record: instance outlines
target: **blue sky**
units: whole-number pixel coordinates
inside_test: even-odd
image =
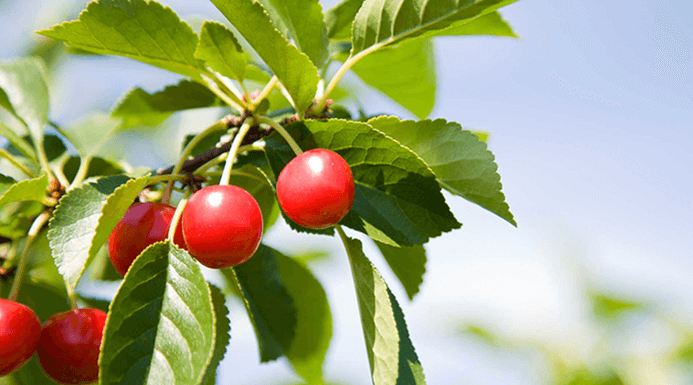
[[[521,357],[498,357],[466,341],[447,338],[461,319],[482,322],[512,335],[541,340],[575,351],[583,350],[585,305],[580,298],[581,279],[603,290],[630,294],[658,304],[681,317],[693,319],[693,257],[693,182],[693,2],[685,0],[613,1],[522,0],[500,11],[522,39],[481,37],[437,39],[438,100],[431,117],[457,121],[467,128],[491,132],[490,149],[495,153],[507,199],[520,227],[516,228],[460,198],[448,197],[452,208],[464,228],[430,242],[426,280],[421,293],[411,304],[373,247],[366,250],[400,298],[429,383],[538,383],[543,375]],[[153,90],[175,81],[176,76],[120,58],[96,59],[70,58],[61,66],[54,80],[53,117],[64,124],[95,107],[106,109],[133,85]],[[314,238],[316,247],[336,251],[332,260],[314,266],[333,303],[335,336],[326,367],[329,379],[349,379],[354,385],[368,382],[368,369],[348,267],[336,240]],[[259,366],[251,328],[238,305],[232,310],[234,334],[225,376],[237,383],[267,383],[291,373],[282,363]],[[5,0],[0,6],[0,60],[19,55],[33,30],[57,23],[52,7],[32,8],[50,2]],[[194,15],[221,17],[209,2],[165,1],[185,19]],[[265,240],[285,252],[300,249],[284,226],[272,230]],[[390,111],[407,116],[405,111],[371,91],[370,112]],[[168,159],[146,158],[161,167]]]

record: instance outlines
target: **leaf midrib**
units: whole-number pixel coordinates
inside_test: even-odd
[[[353,53],[353,23],[352,26],[352,51],[350,55],[350,58],[355,61],[382,47],[393,43],[398,40],[403,39],[415,33],[425,29],[434,24],[444,20],[450,17],[456,13],[465,10],[471,6],[478,4],[478,2],[473,2],[463,8],[455,8],[455,10],[444,15],[426,24],[420,24],[418,28],[414,28],[398,35],[393,35],[387,39],[376,43],[367,48],[360,51],[354,56]],[[485,14],[486,13],[481,13],[473,17],[467,19],[462,23],[460,25],[464,24]],[[425,0],[425,4],[422,8],[422,14],[425,13],[429,0]],[[378,24],[378,37],[380,33],[380,24]],[[402,1],[398,10],[398,14],[401,7],[404,2]],[[382,22],[382,18],[379,18],[378,23]],[[393,20],[397,19],[396,15]],[[421,19],[423,15],[419,15]]]

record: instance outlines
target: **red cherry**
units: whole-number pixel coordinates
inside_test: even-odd
[[[145,202],[147,203],[138,203],[130,207],[124,216],[109,236],[108,245],[109,256],[113,265],[118,272],[124,276],[135,258],[150,245],[156,242],[163,241],[167,238],[169,230],[175,211],[174,207],[160,203]],[[174,236],[174,243],[180,247],[186,249],[180,222]]]
[[[59,383],[68,384],[85,384],[95,382],[98,378],[98,359],[107,315],[102,310],[87,308],[74,310],[57,314],[51,317],[43,324],[39,345],[37,351],[39,364],[48,377]]]
[[[29,360],[36,350],[41,333],[41,325],[38,318],[32,309],[22,304],[5,299],[0,298],[0,377],[7,375],[19,369]]]
[[[339,154],[327,149],[313,149],[297,156],[284,167],[277,180],[277,196],[279,205],[287,216],[301,226],[314,229],[321,229],[329,227],[337,223],[347,215],[353,204],[355,193],[355,186],[352,172],[348,164]]]
[[[258,248],[263,233],[263,222],[260,207],[252,195],[243,189],[232,185],[215,185],[206,187],[196,192],[189,200],[182,214],[182,225],[184,238],[191,255],[204,265],[211,268],[224,268],[238,265],[248,260]]]

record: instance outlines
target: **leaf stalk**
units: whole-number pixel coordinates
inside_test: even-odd
[[[51,212],[47,210],[36,217],[27,234],[26,242],[20,258],[15,277],[8,299],[12,301],[16,301],[27,264],[29,249],[42,228],[51,216]]]
[[[247,119],[243,124],[234,138],[232,145],[229,151],[226,159],[225,164],[221,177],[220,181],[220,185],[228,185],[230,182],[230,178],[232,167],[241,143],[243,139],[248,132],[251,126],[255,124],[255,119],[251,117]]]

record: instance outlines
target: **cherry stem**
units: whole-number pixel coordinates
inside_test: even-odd
[[[167,239],[173,244],[174,236],[184,209],[191,194],[191,189],[188,189],[183,197],[178,204],[170,225]]]
[[[151,176],[147,181],[146,185],[148,186],[153,185],[164,182],[177,181],[185,181],[187,178],[187,176],[182,174],[168,174],[170,175],[165,175]]]
[[[256,117],[258,123],[268,124],[282,136],[292,149],[296,155],[300,155],[303,151],[293,138],[279,123],[272,119],[267,118],[263,116]]]
[[[48,159],[46,154],[42,136],[38,138],[34,138],[36,152],[37,156],[42,168],[44,169],[48,176],[49,186],[55,178],[56,179],[48,163]]]
[[[220,185],[229,185],[231,172],[238,150],[243,139],[248,132],[250,128],[255,122],[255,118],[248,118],[243,124],[235,136],[225,162],[225,165],[221,177],[220,181]]]
[[[209,161],[198,168],[194,173],[194,175],[200,175],[204,176],[206,171],[211,168],[219,164],[224,162],[227,158],[229,152],[226,152]],[[247,145],[241,146],[238,150],[239,153],[250,151],[263,151],[263,149],[257,146],[250,144],[252,145]]]
[[[227,129],[227,124],[226,119],[222,119],[217,122],[200,133],[195,136],[186,146],[171,174],[174,176],[178,175],[188,157],[197,144],[208,135],[216,131]],[[171,193],[175,180],[170,180],[162,196],[161,202],[167,204],[170,199]]]
[[[77,310],[79,308],[78,303],[78,299],[74,289],[70,283],[66,280],[64,280],[65,285],[67,294],[71,309],[73,310]]]
[[[31,246],[44,224],[47,222],[51,215],[50,211],[44,211],[38,216],[36,218],[28,231],[25,246],[20,258],[15,277],[8,299],[14,301],[16,301],[26,267],[28,257],[28,253]]]
[[[66,190],[69,191],[73,189],[83,182],[86,177],[88,172],[88,168],[92,158],[91,156],[86,156],[80,159],[80,165],[74,179],[73,179],[72,183],[68,186]]]

